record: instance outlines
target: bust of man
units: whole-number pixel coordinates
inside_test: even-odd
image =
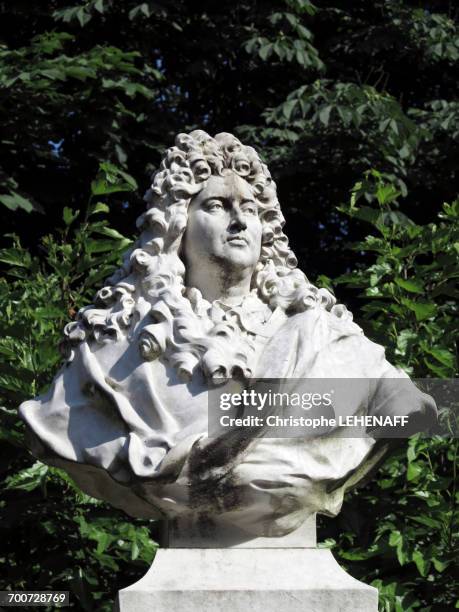
[[[46,395],[23,404],[19,412],[29,428],[32,452],[44,461],[66,469],[84,491],[125,510],[133,516],[157,518],[197,517],[236,526],[251,536],[280,536],[290,533],[316,512],[337,514],[347,487],[359,481],[379,459],[383,449],[370,437],[348,438],[339,427],[313,438],[271,438],[261,434],[247,437],[236,430],[213,439],[207,436],[209,390],[232,378],[243,388],[253,378],[311,379],[331,378],[364,380],[352,399],[351,414],[419,414],[434,417],[435,406],[411,384],[407,395],[393,397],[386,379],[408,377],[385,361],[383,348],[368,340],[347,311],[327,290],[314,287],[300,270],[283,231],[284,223],[273,180],[255,150],[225,132],[213,138],[201,130],[178,135],[174,146],[167,150],[146,197],[149,209],[137,220],[141,234],[120,269],[96,295],[95,304],[82,309],[65,330],[62,348],[66,360]]]

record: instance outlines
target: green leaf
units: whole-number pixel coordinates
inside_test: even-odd
[[[412,293],[421,294],[424,292],[424,288],[421,282],[416,280],[408,279],[403,279],[399,277],[395,279],[396,284],[407,291]]]
[[[447,377],[451,374],[450,370],[442,365],[437,364],[439,363],[434,363],[429,360],[426,358],[424,358],[424,362],[427,366],[429,370],[437,375],[438,377],[443,378]]]
[[[419,341],[418,334],[412,330],[408,329],[404,329],[399,332],[397,336],[397,343],[396,354],[405,356],[412,348]]]
[[[322,123],[326,126],[328,126],[331,111],[333,107],[331,105],[327,105],[320,110],[319,114],[319,118]]]
[[[96,532],[95,536],[97,540],[97,553],[100,554],[104,552],[107,548],[111,540],[111,539],[110,535],[106,532]]]
[[[352,118],[352,114],[349,108],[341,106],[337,106],[337,110],[339,115],[345,126],[348,126],[351,122]]]
[[[79,22],[82,28],[83,27],[91,20],[91,15],[85,11],[83,7],[77,10],[76,15]]]
[[[8,208],[13,211],[20,209],[25,211],[30,212],[34,210],[38,211],[39,207],[35,206],[31,201],[27,199],[15,192],[10,193],[12,194],[4,194],[0,195],[0,202]]]
[[[139,8],[141,13],[143,13],[145,17],[149,17],[151,16],[150,9],[147,3],[142,3]]]
[[[449,560],[444,562],[434,557],[432,560],[434,566],[437,571],[441,573],[442,572],[450,565],[450,564]]]
[[[416,481],[419,477],[422,474],[423,470],[422,466],[414,462],[411,462],[408,467],[407,474],[407,480],[410,481]]]
[[[437,310],[437,306],[435,304],[426,302],[415,302],[406,298],[402,298],[402,303],[414,313],[418,321],[423,321],[434,316]]]
[[[441,529],[442,525],[441,521],[439,521],[430,517],[426,516],[417,516],[415,517],[408,517],[412,520],[418,523],[434,529]]]
[[[140,550],[138,544],[136,540],[135,539],[132,541],[131,550],[131,560],[134,560],[138,558]]]
[[[138,188],[137,183],[133,177],[124,171],[118,168],[114,165],[108,162],[104,162],[100,164],[100,171],[98,176],[91,184],[91,189],[92,195],[106,195],[117,192],[134,191]]]
[[[426,346],[425,349],[428,353],[435,357],[438,361],[449,368],[454,369],[455,365],[455,355],[450,351],[446,349],[431,347]]]
[[[393,185],[389,184],[380,184],[377,189],[376,194],[378,201],[382,206],[386,204],[391,203],[397,199],[400,193]]]
[[[132,191],[132,187],[127,183],[120,182],[116,184],[110,183],[105,179],[97,179],[91,182],[91,191],[92,195],[98,196],[103,195],[107,195],[112,193]]]
[[[427,574],[431,564],[430,560],[425,559],[421,551],[418,550],[413,553],[412,558],[415,563],[418,570],[421,576],[425,577]]]
[[[270,43],[263,46],[259,49],[258,53],[261,59],[265,61],[271,54],[273,45]]]
[[[14,343],[14,339],[6,338],[0,338],[0,353],[6,356],[11,359],[16,357],[16,350],[12,347],[10,342],[7,341],[12,340]]]
[[[63,219],[66,226],[68,226],[78,217],[79,213],[79,211],[77,211],[73,212],[72,209],[68,208],[69,207],[64,207],[63,212]]]
[[[396,548],[396,552],[398,561],[399,561],[400,565],[404,565],[407,561],[407,557],[404,550],[404,540],[402,535],[399,530],[396,530],[391,532],[389,539],[389,545]]]
[[[29,268],[32,262],[31,256],[28,251],[22,249],[16,248],[9,248],[0,250],[0,261],[8,264],[14,266]]]
[[[132,242],[115,229],[107,227],[102,227],[98,229],[97,228],[96,233],[107,236],[114,239],[119,240]]]
[[[100,253],[112,251],[117,245],[111,240],[87,240],[85,244],[88,253]]]
[[[38,461],[37,460],[31,467],[24,469],[6,479],[6,488],[11,489],[19,489],[27,491],[31,491],[42,485],[48,474],[48,466]]]
[[[294,99],[292,100],[288,100],[284,103],[282,107],[282,111],[284,115],[287,120],[291,117],[294,107],[297,105],[297,101],[298,100]]]
[[[379,228],[381,224],[382,216],[381,212],[367,206],[363,206],[359,208],[355,208],[352,212],[352,216],[367,222]]]
[[[109,213],[110,209],[108,205],[104,203],[100,202],[98,202],[90,208],[90,210],[89,214],[92,215],[99,213]]]
[[[390,533],[389,541],[389,545],[392,546],[396,546],[403,542],[403,538],[399,530]]]

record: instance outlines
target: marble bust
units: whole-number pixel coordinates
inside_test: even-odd
[[[47,394],[21,405],[19,414],[26,423],[33,453],[43,461],[65,469],[83,490],[137,517],[173,519],[192,516],[235,526],[251,536],[272,537],[288,535],[317,512],[333,515],[339,512],[345,490],[365,476],[380,459],[386,447],[371,437],[347,438],[338,427],[330,434],[306,440],[300,438],[238,437],[237,432],[215,438],[207,437],[207,391],[234,376],[242,385],[251,378],[314,378],[371,379],[374,385],[355,401],[355,411],[388,414],[421,414],[434,419],[435,405],[412,385],[410,397],[391,396],[384,385],[387,379],[408,377],[386,361],[383,348],[367,339],[348,311],[327,290],[316,288],[299,268],[283,231],[284,220],[270,172],[255,150],[226,132],[212,137],[200,130],[176,136],[175,145],[167,150],[146,197],[147,211],[138,218],[139,238],[125,256],[122,267],[97,294],[93,305],[83,308],[65,329],[62,349],[65,361]]]

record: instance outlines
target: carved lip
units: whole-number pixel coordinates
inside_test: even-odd
[[[248,245],[249,241],[247,237],[243,235],[235,235],[227,238],[227,242],[236,242],[237,244],[241,244]]]

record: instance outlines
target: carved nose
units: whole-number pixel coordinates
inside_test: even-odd
[[[247,228],[247,224],[243,215],[241,211],[235,210],[237,211],[233,211],[229,227],[232,230],[243,230]]]

